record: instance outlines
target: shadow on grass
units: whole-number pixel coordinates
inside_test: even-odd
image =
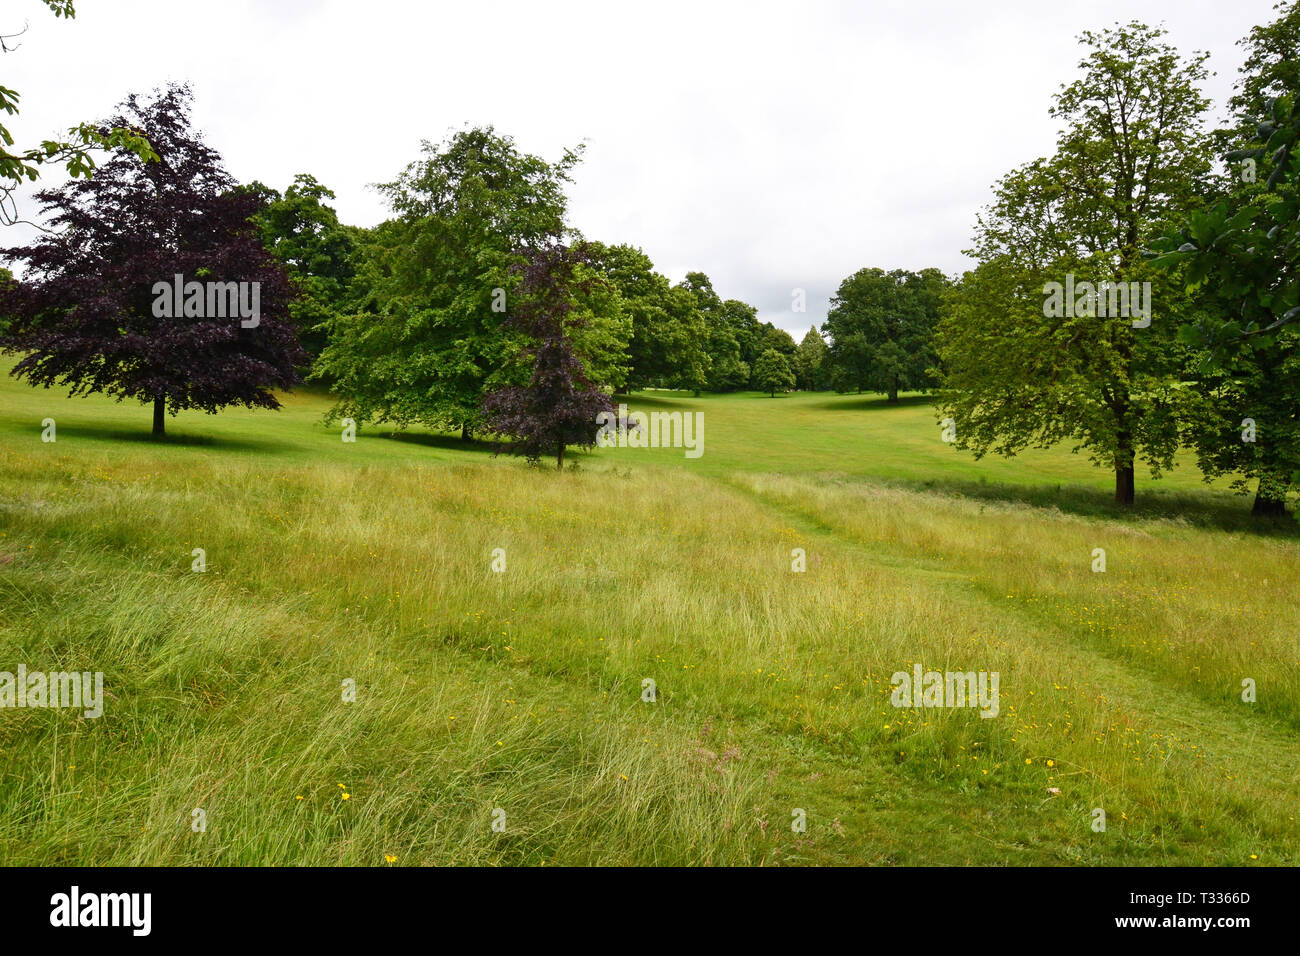
[[[495,449],[494,443],[477,439],[465,441],[458,435],[395,431],[384,433],[369,433],[365,437],[416,445],[450,451],[491,455]]]
[[[1112,493],[1089,487],[1060,483],[1027,486],[967,479],[936,478],[915,480],[889,479],[883,483],[902,488],[960,495],[971,499],[1057,509],[1064,513],[1085,517],[1182,520],[1195,527],[1283,537],[1300,540],[1300,520],[1290,515],[1280,518],[1257,518],[1250,513],[1253,497],[1207,490],[1203,492],[1169,491],[1139,487],[1136,502],[1130,509],[1115,505]]]
[[[703,394],[698,400],[691,392],[685,391],[673,393],[654,394],[636,393],[630,395],[616,395],[612,397],[615,404],[625,404],[629,406],[629,412],[643,410],[647,408],[660,408],[682,410],[684,406],[689,406],[692,402],[704,400],[708,393]]]
[[[891,403],[885,394],[865,394],[863,395],[846,395],[838,396],[810,407],[833,410],[894,409],[908,408],[933,404],[935,396],[915,394],[900,395],[898,401]]]
[[[613,402],[627,404],[632,411],[644,408],[681,408],[697,402],[710,402],[718,399],[735,400],[774,400],[800,398],[810,394],[821,395],[833,400],[807,404],[806,408],[849,409],[876,406],[897,408],[926,404],[933,400],[930,396],[911,395],[901,396],[899,402],[891,405],[884,395],[841,396],[834,398],[835,393],[808,393],[801,391],[780,392],[774,396],[769,393],[749,390],[732,392],[704,392],[697,396],[689,391],[681,390],[674,392],[619,394],[613,396]]]
[[[72,424],[59,424],[57,434],[59,438],[70,437],[87,440],[115,443],[128,442],[157,447],[199,447],[217,450],[252,451],[274,453],[280,449],[275,442],[258,441],[208,434],[185,433],[170,433],[161,438],[155,438],[148,428],[127,430]]]

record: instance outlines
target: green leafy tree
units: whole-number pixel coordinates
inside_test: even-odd
[[[724,392],[745,388],[750,379],[751,367],[741,357],[741,347],[734,331],[726,325],[714,325],[709,328],[708,347],[710,359],[710,370],[707,384],[709,391]]]
[[[1300,3],[1282,2],[1272,8],[1280,14],[1270,23],[1254,27],[1238,44],[1245,48],[1246,56],[1240,70],[1233,97],[1229,101],[1229,107],[1244,123],[1236,128],[1239,134],[1244,131],[1246,140],[1253,139],[1256,123],[1269,114],[1269,101],[1300,88]]]
[[[797,352],[798,345],[790,333],[769,323],[762,323],[762,331],[759,339],[760,355],[769,349],[774,349],[792,361]]]
[[[1300,134],[1300,77],[1285,56],[1300,46],[1300,16],[1283,6],[1283,15],[1275,24],[1253,30],[1246,42],[1249,50],[1236,104],[1263,110],[1251,123],[1221,131],[1215,141],[1237,146],[1225,155],[1233,175],[1230,188],[1206,208],[1190,212],[1180,228],[1171,229],[1152,243],[1155,264],[1181,279],[1188,294],[1196,296],[1204,308],[1180,330],[1184,342],[1198,350],[1199,360],[1191,369],[1186,386],[1195,403],[1186,418],[1185,433],[1207,478],[1228,475],[1240,491],[1253,479],[1257,485],[1252,513],[1265,517],[1285,514],[1288,494],[1300,477],[1300,317],[1300,194],[1296,184],[1293,153]],[[1289,85],[1290,91],[1260,103],[1260,97]]]
[[[758,357],[764,328],[758,320],[755,307],[736,299],[724,300],[716,293],[708,276],[700,272],[689,272],[678,287],[692,295],[707,329],[707,352],[710,359],[707,384],[711,391],[725,392],[748,387],[751,383],[753,364]]]
[[[299,173],[283,194],[257,183],[250,187],[262,195],[266,204],[257,219],[264,245],[285,265],[299,293],[289,312],[299,334],[299,340],[310,354],[317,357],[327,344],[327,331],[330,321],[349,310],[349,285],[354,277],[359,230],[339,224],[336,211],[325,203],[336,195],[310,175]]]
[[[616,286],[608,280],[594,258],[590,244],[583,243],[578,246],[581,257],[574,267],[570,321],[567,328],[573,351],[583,365],[585,377],[598,388],[606,393],[626,390],[633,369],[630,347],[634,331],[633,320]]]
[[[1258,137],[1258,125],[1270,122],[1270,102],[1300,88],[1300,4],[1282,1],[1272,8],[1279,13],[1275,21],[1253,27],[1247,36],[1236,42],[1244,51],[1244,58],[1228,106],[1233,119],[1212,134],[1216,155],[1222,157],[1255,143]],[[1215,178],[1211,200],[1224,199],[1242,184],[1242,171],[1238,160],[1229,160],[1225,174]]]
[[[772,398],[778,389],[785,391],[795,387],[796,380],[788,357],[775,349],[769,348],[760,355],[755,363],[754,378],[758,388],[769,393]]]
[[[1198,90],[1206,75],[1202,52],[1184,58],[1162,40],[1165,31],[1134,22],[1080,38],[1090,50],[1081,64],[1082,76],[1062,89],[1051,112],[1063,125],[1054,156],[1018,168],[998,183],[993,206],[980,218],[973,255],[980,263],[946,299],[940,327],[940,360],[945,371],[940,413],[956,420],[957,446],[1010,455],[1022,448],[1072,440],[1096,462],[1114,469],[1116,503],[1132,505],[1136,457],[1143,456],[1154,474],[1170,466],[1178,443],[1179,390],[1174,384],[1186,354],[1174,331],[1190,303],[1143,258],[1140,250],[1168,223],[1200,204],[1205,193],[1212,158],[1202,126],[1207,102]],[[1073,275],[1079,281],[1120,283],[1150,290],[1145,318],[1140,304],[1118,316],[1084,293],[1067,311],[1049,310],[1045,295],[1047,282],[1069,283]]]
[[[826,388],[828,346],[814,324],[801,341],[794,359],[794,367],[797,387],[804,390],[814,391]]]
[[[829,354],[832,369],[842,365],[836,380],[860,390],[865,387],[886,393],[890,402],[897,402],[900,390],[927,390],[936,384],[931,371],[938,359],[934,341],[941,297],[949,282],[939,270],[930,268],[918,273],[902,270],[887,271],[868,267],[844,280],[833,298],[825,326],[833,341]]]
[[[1286,514],[1288,497],[1300,474],[1300,330],[1291,324],[1267,336],[1250,338],[1215,362],[1204,364],[1184,383],[1189,395],[1182,416],[1185,440],[1196,452],[1198,463],[1207,480],[1226,476],[1237,491],[1248,492],[1253,481],[1255,494],[1252,512],[1255,516],[1278,517]]]
[[[680,287],[671,287],[668,293],[665,305],[669,320],[665,333],[665,340],[669,345],[667,352],[667,373],[663,381],[671,387],[689,389],[697,395],[708,385],[713,365],[710,349],[710,332],[697,306],[694,296]]]
[[[563,231],[567,205],[564,188],[581,150],[569,150],[555,163],[521,152],[510,138],[489,127],[462,130],[438,146],[425,141],[421,156],[394,181],[380,185],[396,217],[372,231],[361,245],[357,265],[357,312],[328,319],[329,343],[317,360],[314,377],[332,379],[339,398],[330,417],[457,428],[468,439],[480,421],[482,397],[495,386],[516,383],[528,372],[519,359],[524,344],[517,331],[504,325],[512,289],[519,276],[510,267]]]
[[[689,290],[673,287],[667,278],[655,271],[652,261],[641,249],[626,245],[607,246],[593,242],[587,245],[594,266],[618,292],[623,312],[631,321],[631,336],[628,348],[629,369],[626,383],[630,388],[659,387],[701,389],[706,384],[710,362],[706,348],[708,332],[694,297]]]
[[[721,302],[721,320],[730,328],[737,343],[741,362],[750,369],[751,376],[755,364],[766,347],[763,340],[769,325],[758,320],[756,307],[737,299],[728,299]],[[740,387],[753,387],[752,377]]]
[[[9,285],[15,281],[11,271],[6,268],[0,267],[0,296],[4,295]],[[4,335],[10,321],[10,317],[0,312],[0,338]]]
[[[841,393],[862,391],[871,387],[874,350],[868,336],[861,332],[841,329],[828,349],[826,364],[828,381],[834,390]],[[829,320],[822,326],[828,334],[835,335]]]

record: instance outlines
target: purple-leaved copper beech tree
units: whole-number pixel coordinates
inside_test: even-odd
[[[491,431],[514,440],[498,449],[524,455],[533,463],[545,455],[555,454],[558,470],[563,468],[566,446],[593,447],[596,441],[598,414],[615,410],[611,399],[588,379],[582,360],[575,353],[570,335],[588,324],[580,309],[575,308],[575,296],[586,293],[599,278],[578,275],[580,268],[591,261],[585,246],[566,246],[557,240],[524,254],[529,258],[516,268],[522,277],[515,293],[516,305],[510,310],[505,324],[527,335],[531,343],[525,348],[533,363],[529,384],[504,386],[489,393],[483,400],[484,419]]]
[[[200,409],[212,414],[227,405],[279,408],[272,390],[298,384],[297,368],[309,361],[287,316],[292,291],[285,271],[262,245],[250,220],[263,200],[239,187],[221,166],[221,158],[190,128],[188,87],[171,86],[147,102],[130,95],[107,125],[135,129],[145,135],[159,159],[145,164],[127,150],[115,153],[89,177],[36,194],[52,229],[29,246],[3,250],[5,257],[25,263],[21,281],[0,286],[0,313],[12,317],[0,347],[23,356],[11,372],[37,386],[68,386],[71,395],[99,393],[153,404],[153,437],[165,436],[165,410]]]

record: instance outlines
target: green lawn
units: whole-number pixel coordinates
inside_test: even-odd
[[[604,449],[576,456],[576,471],[535,470],[454,437],[363,428],[353,445],[320,423],[329,396],[298,392],[279,411],[169,417],[167,443],[149,442],[149,409],[35,389],[0,379],[0,670],[102,670],[107,698],[101,719],[59,709],[0,709],[0,859],[13,864],[507,864],[664,863],[1293,865],[1300,861],[1300,681],[1297,526],[1255,523],[1247,499],[1205,485],[1188,461],[1158,483],[1139,473],[1139,509],[1120,515],[1109,505],[1112,476],[1065,448],[979,462],[941,442],[935,412],[923,399],[819,395],[690,397],[659,392],[632,396],[631,408],[702,410],[705,455],[688,460],[680,449]],[[999,672],[1001,712],[891,707],[891,673],[923,669]],[[40,441],[43,418],[56,419],[57,442]],[[1091,571],[1093,548],[1106,549],[1107,572]],[[207,572],[191,571],[193,548],[206,550]],[[794,548],[806,552],[807,571],[791,571]],[[1240,699],[1244,679],[1257,686],[1256,703]],[[504,549],[505,571],[492,571],[494,549]]]

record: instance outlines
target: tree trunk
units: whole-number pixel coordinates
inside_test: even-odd
[[[467,423],[462,425],[461,438],[462,441],[468,442],[472,440],[472,433],[468,424]]]
[[[1289,468],[1279,466],[1277,449],[1273,442],[1266,442],[1261,446],[1256,446],[1256,452],[1259,458],[1257,491],[1252,508],[1252,515],[1257,517],[1278,518],[1287,516],[1286,499],[1292,483]],[[1274,394],[1282,384],[1276,381],[1278,365],[1261,357],[1259,366],[1262,374],[1262,384],[1265,394]]]
[[[165,437],[165,397],[157,397],[154,402],[152,436],[155,438],[161,438]]]
[[[1114,453],[1115,479],[1115,503],[1123,507],[1133,506],[1135,499],[1135,455],[1132,432],[1128,423],[1128,415],[1130,407],[1129,397],[1126,393],[1116,409],[1116,415],[1118,427],[1116,435],[1116,448]]]
[[[1134,477],[1135,471],[1131,461],[1125,465],[1117,464],[1115,471],[1115,503],[1127,507],[1133,505],[1135,500],[1135,486]]]
[[[1130,446],[1130,436],[1127,430],[1121,430],[1117,437],[1119,446],[1115,456],[1115,503],[1125,507],[1133,506],[1135,499],[1135,455]]]
[[[1259,517],[1283,517],[1287,516],[1285,493],[1285,489],[1279,490],[1272,486],[1265,488],[1265,478],[1261,478],[1252,509],[1252,515]]]
[[[557,470],[563,470],[563,465],[565,449],[565,445],[562,443],[558,445],[557,462]]]
[[[1116,475],[1115,503],[1123,507],[1132,507],[1135,501],[1135,483],[1134,478],[1135,454],[1130,416],[1132,410],[1131,395],[1127,385],[1132,369],[1132,327],[1121,329],[1111,318],[1111,334],[1117,336],[1116,351],[1120,359],[1118,374],[1122,377],[1116,387],[1120,391],[1116,408],[1117,446],[1115,455]],[[1117,275],[1126,278],[1137,253],[1138,221],[1132,211],[1132,203],[1128,202],[1124,211],[1128,221],[1124,245],[1121,249]]]

